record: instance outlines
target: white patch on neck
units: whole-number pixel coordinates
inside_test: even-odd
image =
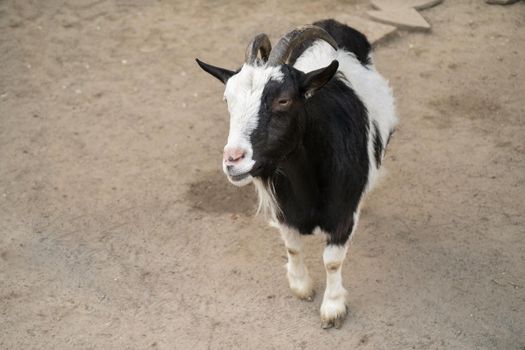
[[[306,49],[296,61],[293,67],[305,73],[307,73],[317,69],[323,68],[328,66],[333,60],[337,59],[337,51],[329,44],[323,40],[317,40],[307,49]]]
[[[393,95],[388,83],[376,70],[373,64],[368,64],[365,68],[353,53],[340,49],[336,51],[326,42],[319,40],[313,43],[296,61],[293,67],[306,73],[329,65],[334,59],[338,59],[339,65],[338,72],[342,73],[346,79],[345,83],[354,91],[365,106],[368,112],[369,131],[368,137],[369,170],[366,190],[368,191],[372,189],[379,175],[379,170],[376,165],[373,145],[374,139],[374,134],[373,121],[377,122],[380,135],[383,142],[383,147],[386,148],[385,140],[388,140],[389,135],[398,123],[398,119],[396,115]],[[369,58],[372,63],[372,55],[370,54]]]

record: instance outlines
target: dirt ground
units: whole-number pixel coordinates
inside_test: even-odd
[[[293,26],[343,14],[362,16],[370,8],[366,1],[218,1],[86,0],[0,1],[0,349],[474,349],[523,350],[525,346],[525,1],[507,7],[486,5],[482,0],[449,1],[421,13],[433,26],[432,33],[398,33],[375,49],[376,66],[394,87],[401,122],[385,161],[389,174],[368,198],[342,274],[350,296],[350,314],[341,330],[321,330],[318,313],[324,284],[321,237],[307,238],[307,260],[318,294],[312,303],[298,301],[290,294],[285,275],[285,251],[277,232],[254,214],[256,201],[253,188],[234,188],[220,171],[221,152],[227,138],[228,116],[221,98],[223,86],[197,68],[194,58],[234,69],[242,62],[246,43],[255,34],[265,30],[275,42],[280,34]]]

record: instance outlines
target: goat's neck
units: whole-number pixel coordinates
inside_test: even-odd
[[[279,171],[288,178],[293,192],[299,201],[303,201],[304,202],[314,200],[318,193],[317,184],[315,180],[315,170],[308,158],[304,147],[301,143],[293,152],[289,154],[285,160],[283,160],[279,167]]]

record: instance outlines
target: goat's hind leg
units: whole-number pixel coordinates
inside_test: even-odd
[[[309,275],[309,273],[304,261],[302,246],[301,235],[298,231],[285,225],[279,225],[281,236],[285,244],[288,258],[288,262],[286,265],[289,285],[293,293],[300,299],[308,301],[312,301],[315,295],[312,280]]]

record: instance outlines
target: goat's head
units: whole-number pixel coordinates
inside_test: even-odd
[[[245,64],[236,72],[197,61],[201,68],[221,81],[226,85],[224,96],[230,115],[230,129],[227,143],[224,149],[223,170],[233,185],[242,186],[251,182],[254,177],[266,177],[273,173],[281,162],[300,144],[304,122],[301,117],[305,101],[330,80],[338,69],[338,62],[334,61],[326,67],[305,74],[287,63],[295,50],[308,41],[322,39],[337,48],[335,40],[324,30],[315,26],[305,26],[296,29],[283,36],[272,52],[270,41],[266,34],[259,34],[251,41],[246,50]]]

